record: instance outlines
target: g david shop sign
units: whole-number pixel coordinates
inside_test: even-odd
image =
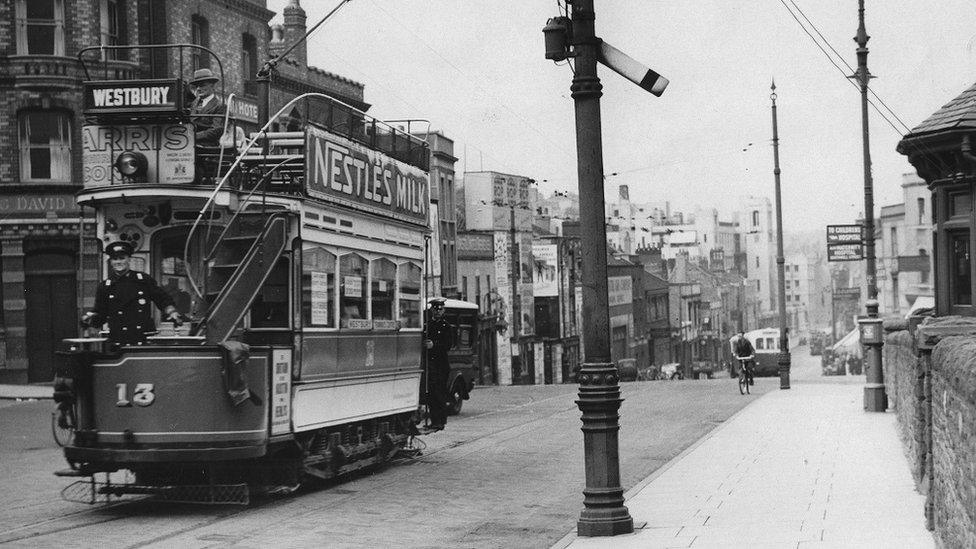
[[[308,195],[344,205],[351,208],[420,225],[426,225],[429,201],[428,176],[423,170],[393,159],[384,154],[312,126],[308,130],[306,141],[306,188]]]

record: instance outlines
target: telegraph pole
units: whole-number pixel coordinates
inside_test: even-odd
[[[866,32],[864,18],[864,0],[859,0],[859,24],[856,37],[858,65],[857,72],[853,76],[860,83],[864,184],[864,230],[862,235],[864,242],[866,266],[867,298],[866,306],[867,318],[860,321],[862,339],[865,349],[866,382],[864,390],[864,407],[867,412],[885,412],[887,408],[887,397],[883,379],[881,321],[879,314],[878,292],[876,274],[875,234],[873,213],[874,207],[869,138],[868,99],[868,86],[871,76],[867,68],[868,44],[869,37]]]
[[[580,206],[581,243],[583,276],[583,318],[587,319],[587,329],[583,331],[585,357],[579,373],[579,399],[577,403],[582,413],[584,440],[585,473],[584,506],[577,524],[578,536],[610,536],[633,532],[633,520],[624,504],[623,490],[620,483],[618,438],[620,398],[617,370],[611,359],[607,273],[607,255],[600,101],[602,86],[597,74],[598,53],[601,42],[595,35],[594,0],[574,0],[572,7],[572,23],[576,70],[571,87],[575,108]]]
[[[775,83],[772,82],[771,89],[773,141],[775,194],[777,229],[777,253],[778,299],[778,308],[780,320],[780,351],[778,359],[778,370],[780,378],[780,390],[790,389],[790,377],[791,359],[789,347],[788,327],[785,303],[785,261],[783,245],[783,232],[782,209],[781,188],[778,143],[778,129],[776,103]]]

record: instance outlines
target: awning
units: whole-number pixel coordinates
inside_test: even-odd
[[[926,309],[934,309],[935,307],[934,296],[918,296],[905,317],[908,318],[918,313],[918,311]]]
[[[860,358],[862,355],[862,349],[859,338],[859,328],[854,328],[854,329],[837,341],[831,348],[836,354],[852,354],[856,357]]]

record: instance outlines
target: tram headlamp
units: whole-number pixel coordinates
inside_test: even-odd
[[[142,153],[127,151],[118,156],[114,165],[124,179],[134,181],[145,181],[145,177],[148,169],[148,162],[146,157]]]

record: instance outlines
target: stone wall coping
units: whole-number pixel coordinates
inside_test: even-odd
[[[944,338],[952,336],[976,336],[976,318],[957,316],[948,316],[944,317],[929,317],[918,327],[916,336],[918,348],[924,350],[931,350]]]
[[[894,332],[908,330],[909,328],[909,323],[908,319],[900,318],[890,318],[883,320],[883,328],[885,332]]]

